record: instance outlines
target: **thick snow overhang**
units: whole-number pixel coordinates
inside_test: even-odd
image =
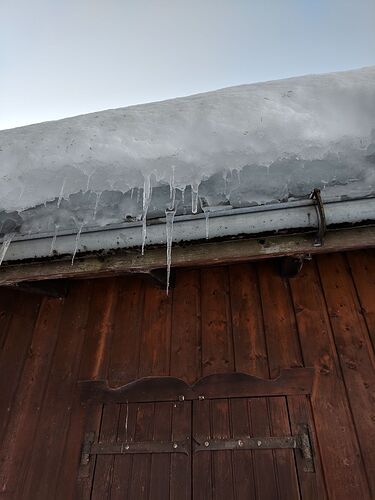
[[[173,242],[228,238],[298,231],[315,231],[318,224],[315,206],[307,197],[314,188],[321,188],[328,226],[361,224],[375,221],[375,67],[346,72],[302,77],[230,88],[189,97],[97,113],[0,132],[0,237],[4,237],[1,253],[5,263],[94,252],[164,244],[169,237],[173,219]]]

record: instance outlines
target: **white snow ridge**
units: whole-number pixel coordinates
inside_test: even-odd
[[[164,216],[166,210],[180,214],[214,210],[220,207],[244,207],[258,204],[273,203],[304,197],[315,187],[321,187],[325,198],[365,196],[374,194],[375,178],[375,66],[357,70],[321,75],[305,76],[278,81],[239,86],[189,97],[95,113],[0,132],[0,234],[38,234],[49,232],[52,236],[68,229],[78,234],[85,228],[143,220],[143,239],[147,244],[146,219]]]

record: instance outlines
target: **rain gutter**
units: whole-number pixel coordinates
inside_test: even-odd
[[[232,238],[240,236],[251,237],[264,234],[276,234],[282,232],[312,232],[318,230],[319,220],[316,203],[311,199],[292,202],[237,209],[215,211],[205,214],[175,216],[173,226],[173,243],[189,242],[215,239]],[[77,233],[67,232],[59,233],[54,244],[54,256],[72,255],[77,244],[77,258],[80,253],[101,252],[109,252],[115,249],[133,249],[142,246],[142,224],[138,222],[116,225],[83,229],[78,239]],[[324,207],[327,229],[343,225],[375,224],[375,197],[325,202]],[[50,256],[53,232],[35,235],[18,235],[13,239],[3,262],[18,261],[28,259],[42,260]],[[166,218],[151,219],[147,225],[146,252],[148,245],[166,245]]]

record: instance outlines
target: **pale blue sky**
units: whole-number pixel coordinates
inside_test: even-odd
[[[76,115],[93,111],[174,97],[240,84],[311,73],[343,70],[375,64],[375,0],[98,0],[0,0],[0,129]]]

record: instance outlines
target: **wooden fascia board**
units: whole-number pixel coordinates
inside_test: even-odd
[[[331,230],[326,233],[323,246],[314,246],[314,234],[302,234],[271,236],[269,237],[200,243],[183,246],[174,245],[172,251],[172,267],[196,267],[218,265],[292,255],[327,253],[360,249],[375,248],[375,226],[367,226],[348,229]],[[91,278],[102,277],[132,273],[146,273],[152,270],[165,267],[166,263],[166,251],[164,247],[148,248],[143,256],[139,251],[127,250],[118,254],[104,257],[90,256],[75,260],[73,267],[70,260],[52,260],[41,262],[23,263],[4,265],[0,268],[0,285],[9,285],[25,281],[34,281],[73,278]]]

